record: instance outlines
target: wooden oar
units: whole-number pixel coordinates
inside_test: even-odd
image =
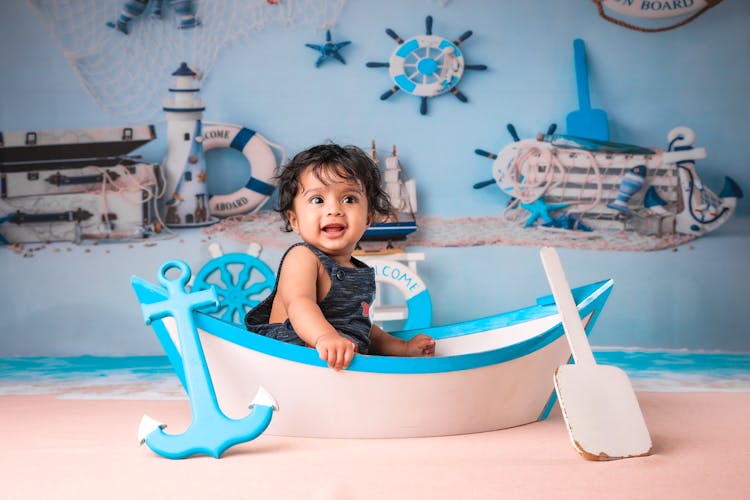
[[[650,455],[652,442],[634,391],[626,373],[615,366],[597,365],[556,250],[551,247],[543,247],[541,251],[541,259],[561,317],[564,329],[575,363],[558,367],[554,375],[554,384],[571,441],[578,452],[585,458],[591,460],[607,460]]]

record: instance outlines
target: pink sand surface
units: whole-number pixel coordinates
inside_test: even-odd
[[[559,409],[555,408],[548,420],[507,430],[451,437],[378,440],[308,439],[262,435],[255,440],[229,449],[220,459],[202,456],[176,461],[164,459],[137,443],[137,427],[143,413],[168,424],[172,434],[185,429],[191,418],[187,400],[64,400],[49,396],[0,396],[0,499],[70,498],[83,499],[217,498],[228,499],[403,499],[579,498],[730,499],[750,498],[750,393],[638,393],[638,397],[654,443],[653,456],[606,462],[589,462],[579,456],[570,443]]]

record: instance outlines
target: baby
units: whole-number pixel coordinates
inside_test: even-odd
[[[421,333],[406,341],[393,336],[370,322],[369,311],[375,292],[374,271],[351,255],[375,215],[388,216],[391,212],[391,205],[381,186],[381,175],[378,166],[359,148],[326,144],[313,147],[297,154],[282,171],[278,179],[279,209],[288,230],[296,232],[303,241],[290,247],[284,255],[279,266],[277,284],[271,295],[246,315],[245,324],[253,332],[286,342],[314,347],[323,361],[336,370],[347,368],[356,352],[396,356],[434,356],[435,341]]]

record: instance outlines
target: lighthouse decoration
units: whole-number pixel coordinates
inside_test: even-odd
[[[183,62],[177,70],[172,74],[175,78],[173,87],[169,89],[170,95],[165,101],[163,108],[167,118],[167,153],[164,166],[166,181],[166,207],[165,223],[171,227],[192,227],[212,224],[215,220],[210,216],[207,200],[206,168],[202,132],[202,118],[205,107],[202,99],[197,96],[200,89],[194,85],[198,75]]]

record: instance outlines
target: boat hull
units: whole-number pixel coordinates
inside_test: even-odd
[[[357,355],[348,370],[332,371],[319,359],[315,350],[283,343],[263,337],[199,312],[193,316],[219,407],[229,418],[240,418],[248,413],[248,405],[262,385],[279,404],[267,432],[274,435],[337,438],[400,438],[453,435],[489,431],[522,425],[545,418],[554,401],[553,373],[557,367],[570,361],[570,352],[553,302],[548,296],[529,308],[471,321],[421,330],[436,338],[436,356],[432,358],[399,358]],[[575,290],[580,312],[590,331],[612,287],[612,280]],[[179,377],[184,381],[184,370],[179,352],[179,343],[174,321],[168,317],[151,323]],[[140,301],[145,304],[165,299],[165,291],[134,277],[134,286]],[[418,332],[411,331],[396,333],[405,339]]]
[[[417,226],[416,221],[407,221],[403,222],[385,222],[372,224],[365,232],[362,238],[363,241],[398,241],[405,240],[407,236],[417,230]]]

